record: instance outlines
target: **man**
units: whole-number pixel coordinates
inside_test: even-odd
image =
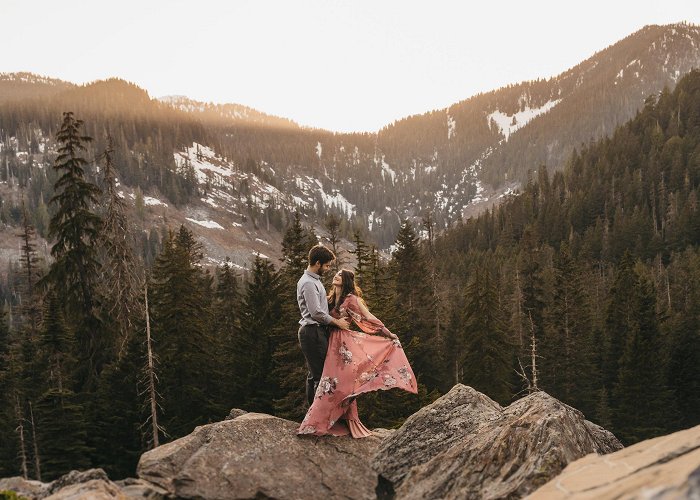
[[[297,297],[301,315],[300,326],[298,335],[301,348],[306,360],[308,371],[306,383],[306,394],[308,405],[312,404],[316,390],[321,378],[328,345],[328,326],[332,325],[341,329],[349,329],[350,325],[346,320],[333,318],[329,313],[326,291],[320,279],[323,274],[331,268],[335,255],[328,249],[322,245],[312,247],[308,255],[308,266],[304,273],[297,283]]]

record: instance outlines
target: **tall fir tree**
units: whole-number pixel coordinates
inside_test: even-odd
[[[161,367],[159,377],[163,399],[164,413],[163,427],[171,437],[179,437],[191,432],[194,427],[223,416],[224,410],[215,399],[221,390],[220,385],[222,378],[216,358],[220,352],[209,324],[210,311],[209,304],[211,282],[201,266],[201,245],[194,240],[194,236],[183,224],[176,234],[171,233],[156,261],[150,286],[152,329],[156,352],[160,359]]]
[[[581,278],[581,272],[577,268],[568,244],[563,242],[554,257],[554,293],[545,310],[545,322],[541,346],[542,352],[541,369],[541,386],[552,395],[589,415],[593,415],[596,402],[595,393],[599,389],[600,381],[592,360],[593,340],[589,317],[589,306],[586,299]]]
[[[236,337],[240,331],[241,301],[238,278],[232,266],[230,259],[226,258],[225,262],[217,267],[214,301],[212,315],[212,324],[216,331],[216,335],[223,343],[224,361],[222,366],[224,377],[222,400],[227,406],[234,406],[237,389],[237,382],[234,377],[235,366],[234,361],[236,355],[235,350]]]
[[[404,220],[397,236],[396,247],[389,265],[389,270],[392,286],[386,297],[391,303],[392,309],[387,319],[390,329],[399,335],[417,375],[430,391],[439,387],[445,370],[443,360],[439,359],[433,325],[435,310],[434,297],[424,255],[421,250],[417,235],[410,221]]]
[[[624,443],[632,443],[660,435],[668,430],[668,415],[676,416],[672,395],[666,385],[666,362],[663,352],[658,319],[655,305],[656,297],[653,282],[643,274],[637,274],[637,278],[632,289],[627,292],[632,296],[634,317],[630,318],[634,323],[619,363],[619,377],[614,389],[613,423],[615,432]]]
[[[634,296],[632,292],[635,288],[637,277],[634,271],[634,261],[632,255],[628,250],[623,256],[617,267],[615,279],[610,295],[611,299],[607,309],[603,350],[604,350],[602,371],[603,383],[608,393],[612,394],[614,388],[618,381],[620,360],[624,352],[625,347],[632,335],[635,325],[636,305]]]
[[[75,361],[71,358],[73,335],[65,322],[63,311],[63,305],[55,292],[51,292],[46,300],[40,342],[45,377],[44,390],[36,406],[37,434],[37,445],[41,462],[42,480],[53,479],[74,469],[89,468],[91,450],[88,445],[88,436],[84,405],[79,402],[79,396],[73,390],[74,382],[71,375],[74,370]]]
[[[101,368],[112,358],[112,342],[106,335],[98,313],[99,302],[98,285],[99,267],[96,244],[99,237],[102,221],[93,209],[99,201],[100,189],[86,179],[85,168],[89,165],[84,155],[92,138],[82,134],[83,122],[74,118],[73,112],[65,112],[62,125],[56,136],[59,151],[53,166],[59,177],[54,186],[55,193],[50,202],[56,208],[49,225],[49,237],[56,239],[50,251],[55,260],[51,266],[45,282],[59,291],[71,321],[76,325],[75,332],[78,361],[81,368],[78,383],[82,386],[94,388]]]
[[[360,229],[354,231],[353,237],[354,245],[354,249],[350,251],[355,257],[356,262],[354,274],[356,283],[361,287],[365,287],[364,278],[368,261],[368,247],[362,236]]]
[[[282,304],[280,298],[280,275],[276,271],[273,264],[256,255],[250,279],[246,286],[243,302],[239,333],[236,338],[235,349],[235,366],[234,375],[238,383],[238,400],[243,408],[250,411],[273,413],[279,397],[283,394],[280,390],[280,377],[272,371],[276,369],[273,357],[275,350],[275,340],[281,327],[288,328],[288,325],[282,323]]]
[[[462,383],[467,384],[503,404],[509,402],[511,394],[509,379],[511,369],[513,346],[508,342],[507,327],[503,320],[503,314],[500,310],[496,285],[488,269],[475,267],[472,279],[465,291],[462,330],[454,333],[461,337],[459,344],[463,346],[459,359],[463,376]]]

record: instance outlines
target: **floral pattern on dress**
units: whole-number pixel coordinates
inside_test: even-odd
[[[342,342],[341,347],[340,345],[339,353],[344,363],[344,364],[348,365],[352,363],[353,358],[353,354],[350,350],[349,351],[345,342]]]
[[[298,434],[331,435],[346,435],[350,431],[340,420],[354,421],[356,425],[361,425],[358,413],[357,396],[369,392],[399,388],[417,395],[417,386],[415,378],[399,340],[387,338],[392,334],[384,324],[360,305],[357,297],[351,294],[347,296],[340,309],[330,311],[333,317],[347,317],[362,330],[361,332],[331,328],[329,343],[322,376],[314,400],[298,430]]]
[[[385,374],[383,378],[384,382],[384,386],[391,387],[397,384],[397,382],[395,378],[389,374]]]
[[[319,382],[315,397],[320,398],[326,395],[333,394],[337,386],[338,382],[338,378],[326,376],[322,376]]]
[[[368,382],[372,380],[378,376],[378,374],[375,370],[370,372],[365,372],[361,373],[360,377],[359,377],[362,382]]]
[[[401,379],[405,382],[403,383],[408,383],[412,380],[412,376],[409,370],[405,365],[397,370]]]

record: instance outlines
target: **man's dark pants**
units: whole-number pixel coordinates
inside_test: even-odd
[[[306,383],[306,395],[308,404],[311,405],[322,374],[325,359],[328,346],[328,330],[326,326],[318,325],[305,325],[300,327],[298,335],[301,348],[306,360],[308,371]]]

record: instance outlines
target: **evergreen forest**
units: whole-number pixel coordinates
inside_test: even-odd
[[[338,247],[340,220],[331,213],[323,222],[338,257],[336,265],[353,267],[370,310],[400,337],[419,382],[418,396],[385,390],[359,399],[360,416],[368,427],[393,427],[458,383],[470,385],[503,405],[539,389],[576,408],[629,444],[700,423],[700,72],[694,70],[670,90],[649,97],[639,114],[608,137],[579,147],[569,156],[564,170],[550,173],[545,165],[532,165],[524,189],[478,217],[458,222],[443,232],[430,209],[421,214],[420,225],[403,218],[388,261],[362,231],[355,231],[352,256]],[[195,426],[224,419],[233,407],[300,421],[304,413],[304,361],[297,342],[296,282],[306,266],[307,251],[319,239],[296,212],[285,226],[280,262],[258,257],[244,274],[227,262],[208,269],[202,245],[184,225],[154,235],[151,259],[143,255],[113,174],[138,175],[138,168],[121,164],[128,127],[114,137],[90,124],[91,117],[67,112],[52,117],[57,151],[46,179],[52,187],[44,219],[52,257],[45,262],[36,248],[36,218],[18,206],[20,261],[10,274],[3,295],[11,298],[0,322],[0,477],[19,475],[48,482],[73,469],[103,467],[113,479],[134,475],[139,456],[148,449],[189,434]],[[187,183],[172,175],[173,193],[187,193]],[[191,134],[206,133],[193,121]],[[133,126],[151,127],[139,118]]]

